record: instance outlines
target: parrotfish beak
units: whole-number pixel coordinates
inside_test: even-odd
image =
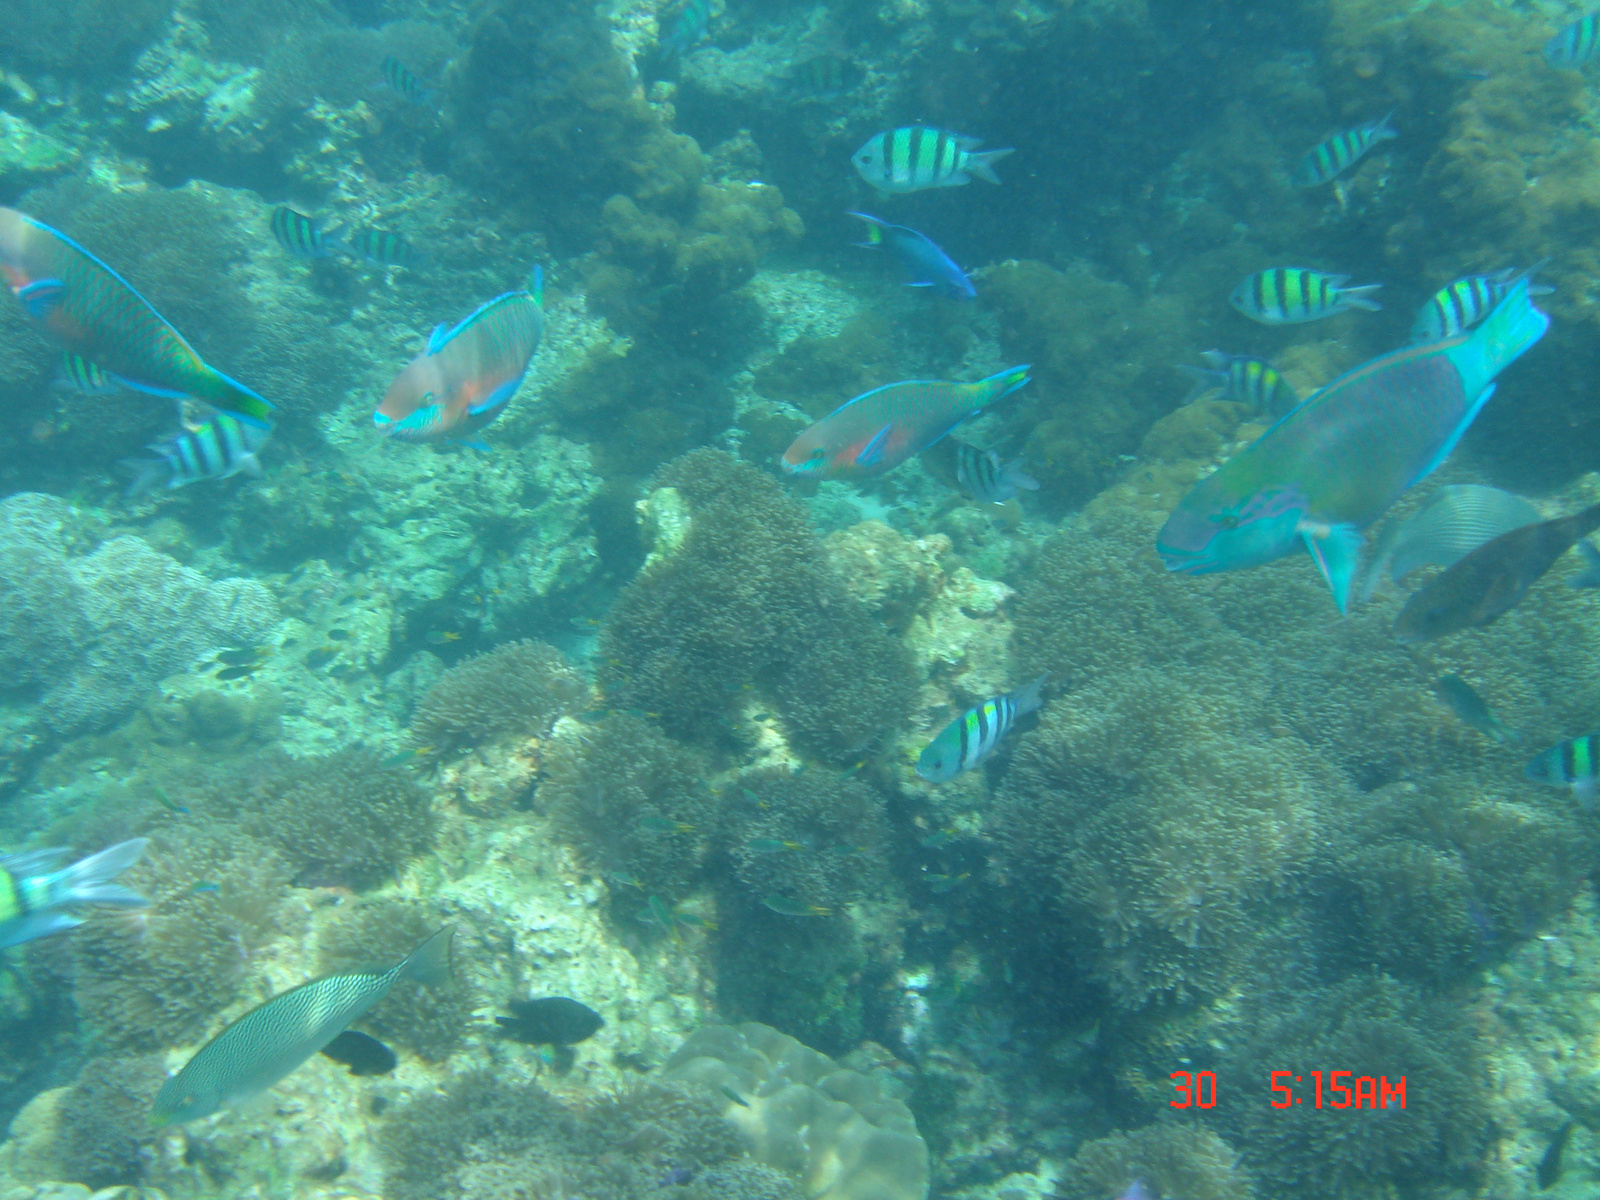
[[[820,474],[827,465],[827,453],[820,447],[812,450],[802,458],[804,451],[792,445],[778,461],[786,476],[814,476]]]
[[[1235,518],[1181,508],[1173,513],[1157,536],[1157,550],[1169,571],[1177,573],[1201,574],[1246,568],[1265,564],[1283,556],[1287,548],[1294,546],[1301,515],[1296,508],[1270,516],[1234,523]]]

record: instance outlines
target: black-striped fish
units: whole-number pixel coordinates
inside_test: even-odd
[[[405,959],[387,971],[336,974],[313,980],[268,1000],[223,1029],[162,1086],[153,1107],[153,1123],[162,1126],[202,1119],[225,1105],[240,1105],[284,1078],[386,996],[399,979],[413,979],[434,988],[448,980],[451,927],[440,929]]]
[[[1215,349],[1201,354],[1208,364],[1208,368],[1180,365],[1179,369],[1196,379],[1196,385],[1184,402],[1191,402],[1210,391],[1220,388],[1225,399],[1249,405],[1254,411],[1275,417],[1283,415],[1298,405],[1300,399],[1275,366],[1264,359],[1246,355],[1231,355]]]
[[[392,89],[411,102],[422,105],[430,104],[436,94],[435,89],[424,86],[408,68],[396,56],[390,55],[384,57],[380,65],[381,74],[385,83]]]
[[[1600,789],[1600,734],[1591,734],[1558,743],[1534,756],[1526,765],[1524,774],[1528,779],[1555,787],[1570,787],[1585,808],[1592,809]]]
[[[862,79],[861,69],[851,61],[834,53],[823,53],[795,64],[788,73],[790,89],[798,98],[808,100],[824,100],[836,98],[854,89]]]
[[[56,384],[61,388],[87,395],[106,395],[121,390],[121,386],[105,369],[81,355],[67,352],[62,355],[61,372]]]
[[[370,228],[362,228],[349,237],[346,243],[354,253],[371,262],[392,266],[415,267],[422,264],[423,256],[402,234]]]
[[[181,432],[146,447],[160,456],[156,459],[127,461],[124,466],[136,474],[127,495],[136,497],[163,483],[169,490],[204,480],[221,480],[241,472],[255,476],[262,471],[256,454],[271,436],[271,430],[246,425],[226,413],[217,412],[198,427]]]
[[[883,192],[904,193],[930,188],[966,185],[974,175],[996,185],[1001,182],[993,170],[993,163],[1012,152],[1012,148],[976,151],[981,139],[925,127],[903,127],[874,135],[857,151],[852,160],[859,174],[872,186]]]
[[[1377,311],[1382,306],[1368,295],[1382,284],[1344,287],[1349,275],[1332,275],[1308,269],[1279,267],[1259,272],[1243,280],[1230,296],[1230,302],[1244,315],[1263,324],[1288,324],[1315,321],[1355,308]]]
[[[1003,503],[1015,497],[1020,489],[1037,490],[1041,484],[1022,469],[1023,458],[1018,458],[1003,464],[995,451],[978,449],[965,443],[957,443],[957,480],[962,489],[974,499],[989,503]]]
[[[272,212],[270,222],[273,234],[282,247],[297,258],[310,259],[327,257],[337,253],[343,248],[343,236],[339,229],[324,231],[318,221],[286,206],[277,206]]]
[[[1393,108],[1383,117],[1364,125],[1337,133],[1319,144],[1303,156],[1292,174],[1292,182],[1298,187],[1311,187],[1332,181],[1364,156],[1377,142],[1397,137],[1398,133],[1388,123],[1394,112]]]
[[[976,706],[946,726],[922,752],[916,766],[917,774],[926,780],[936,783],[947,781],[983,762],[994,750],[1020,717],[1039,708],[1042,702],[1040,692],[1049,675],[1042,675],[1016,692],[999,695]]]
[[[1438,341],[1453,337],[1472,328],[1481,321],[1516,283],[1537,271],[1548,258],[1521,272],[1508,268],[1486,275],[1473,275],[1456,280],[1435,294],[1419,311],[1411,332],[1411,341],[1415,343]],[[1553,288],[1530,285],[1529,296],[1551,294]]]
[[[1589,13],[1565,27],[1547,42],[1543,48],[1544,58],[1553,66],[1559,68],[1582,68],[1594,60],[1600,51],[1600,13]]]

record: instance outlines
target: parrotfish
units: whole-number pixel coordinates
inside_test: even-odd
[[[1196,380],[1195,386],[1184,402],[1191,402],[1220,387],[1224,398],[1249,405],[1254,411],[1276,418],[1286,413],[1299,403],[1299,397],[1277,369],[1268,360],[1246,355],[1231,355],[1215,349],[1202,354],[1209,367],[1201,368],[1181,364],[1178,368]]]
[[[1446,458],[1492,394],[1494,377],[1540,339],[1549,319],[1532,305],[1525,280],[1514,287],[1476,331],[1437,343],[1408,346],[1372,360],[1339,377],[1269,428],[1259,439],[1200,482],[1185,496],[1157,536],[1157,549],[1170,571],[1201,574],[1263,565],[1304,546],[1317,563],[1341,613],[1345,611],[1365,529]]]
[[[1019,717],[1038,709],[1042,703],[1041,690],[1049,675],[1041,675],[1023,688],[994,697],[974,707],[947,725],[922,752],[916,766],[917,774],[931,783],[945,782],[979,765],[991,755]]]
[[[1487,542],[1451,566],[1410,597],[1395,620],[1395,636],[1402,644],[1417,644],[1468,628],[1487,626],[1519,604],[1528,591],[1573,544],[1600,526],[1600,503],[1572,515],[1518,528]]]
[[[1258,272],[1242,281],[1230,296],[1230,302],[1242,314],[1263,324],[1294,324],[1319,320],[1356,308],[1375,311],[1382,306],[1367,294],[1383,286],[1379,284],[1345,287],[1349,275],[1332,275],[1303,268],[1280,268]]]
[[[970,280],[957,264],[927,237],[918,231],[905,226],[891,224],[871,215],[857,212],[847,214],[867,222],[867,241],[857,244],[867,248],[885,247],[899,261],[911,277],[908,287],[936,287],[944,294],[956,299],[972,299],[977,294]]]
[[[876,134],[859,148],[851,160],[861,177],[873,187],[885,193],[906,193],[930,188],[966,185],[974,175],[997,186],[1001,182],[993,169],[993,163],[1014,152],[1013,148],[977,151],[981,139],[925,127],[903,127]]]
[[[223,1029],[162,1086],[153,1106],[153,1122],[162,1126],[202,1119],[224,1106],[241,1104],[280,1081],[319,1051],[387,995],[400,979],[413,979],[433,988],[448,980],[452,929],[447,926],[433,935],[411,954],[389,970],[334,974],[313,980],[269,999]]]
[[[1486,316],[1514,283],[1535,273],[1549,260],[1544,259],[1521,272],[1508,268],[1486,275],[1474,275],[1455,280],[1436,293],[1419,311],[1412,328],[1411,340],[1415,342],[1437,341],[1459,334],[1473,327]],[[1530,284],[1529,296],[1550,294],[1554,289]]]
[[[71,929],[83,921],[68,910],[80,905],[97,904],[125,907],[146,907],[150,901],[126,888],[108,882],[139,860],[150,841],[141,838],[125,841],[63,868],[59,865],[69,852],[63,849],[40,850],[0,857],[0,949]]]
[[[15,210],[0,207],[0,270],[26,312],[68,351],[96,365],[124,387],[170,398],[191,397],[240,416],[242,420],[264,426],[273,406],[258,394],[206,364],[189,344],[118,274],[65,235]]]
[[[658,16],[658,46],[663,55],[668,58],[675,58],[687,52],[699,43],[708,34],[711,14],[711,0],[676,0],[675,4],[665,5],[662,15]],[[675,9],[669,17],[664,10],[669,8]]]
[[[533,290],[510,292],[485,303],[453,328],[438,325],[423,352],[396,376],[373,417],[378,433],[407,443],[450,439],[481,446],[469,439],[501,414],[521,383],[541,338],[544,321],[537,270]]]
[[[1441,486],[1419,509],[1406,519],[1386,526],[1373,548],[1370,565],[1364,572],[1361,593],[1363,601],[1370,598],[1386,572],[1396,583],[1423,566],[1449,567],[1488,541],[1514,529],[1541,521],[1544,515],[1528,500],[1492,486],[1467,484]]]
[[[1016,496],[1020,490],[1039,490],[1039,481],[1028,475],[1023,468],[1023,459],[1019,458],[1003,463],[995,450],[980,450],[965,443],[959,443],[957,447],[957,480],[962,489],[976,501],[1002,504]]]
[[[1397,137],[1398,133],[1388,124],[1395,110],[1391,110],[1382,117],[1365,125],[1339,132],[1316,146],[1301,159],[1292,175],[1292,182],[1298,187],[1311,187],[1332,181],[1364,156],[1377,142]]]
[[[908,381],[887,385],[859,395],[805,431],[787,448],[780,463],[787,474],[826,479],[861,479],[884,473],[940,440],[957,425],[1028,382],[1028,365],[1021,365],[972,383]]]

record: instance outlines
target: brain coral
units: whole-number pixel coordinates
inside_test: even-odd
[[[894,727],[909,702],[913,680],[904,650],[869,619],[829,567],[800,505],[786,496],[771,477],[719,450],[700,448],[668,464],[651,482],[657,498],[671,488],[680,519],[670,539],[658,539],[658,554],[621,593],[600,633],[601,682],[608,696],[621,706],[657,711],[669,732],[703,741],[721,736],[735,701],[749,690],[776,703],[797,743],[836,760],[858,752]]]
[[[423,694],[410,723],[413,741],[444,750],[486,741],[505,735],[546,735],[558,715],[588,700],[589,687],[554,648],[544,643],[526,640],[504,644],[451,667]]]
[[[748,1023],[738,1026],[710,1026],[697,1031],[669,1058],[662,1071],[668,1080],[708,1087],[722,1098],[723,1115],[739,1130],[752,1157],[797,1177],[808,1200],[925,1200],[928,1187],[928,1151],[904,1102],[885,1094],[877,1079],[838,1066],[831,1059],[766,1025]]]

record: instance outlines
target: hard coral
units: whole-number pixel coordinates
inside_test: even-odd
[[[411,720],[411,736],[416,743],[447,751],[505,736],[546,736],[556,717],[588,700],[588,686],[555,649],[544,643],[526,640],[504,644],[453,666],[423,695]]]
[[[1250,1200],[1254,1194],[1248,1173],[1239,1166],[1237,1152],[1223,1139],[1209,1130],[1183,1125],[1165,1124],[1144,1127],[1130,1133],[1116,1132],[1082,1145],[1068,1164],[1056,1194],[1057,1200],[1099,1200],[1125,1194],[1135,1180],[1143,1183],[1149,1194],[1196,1200]]]

